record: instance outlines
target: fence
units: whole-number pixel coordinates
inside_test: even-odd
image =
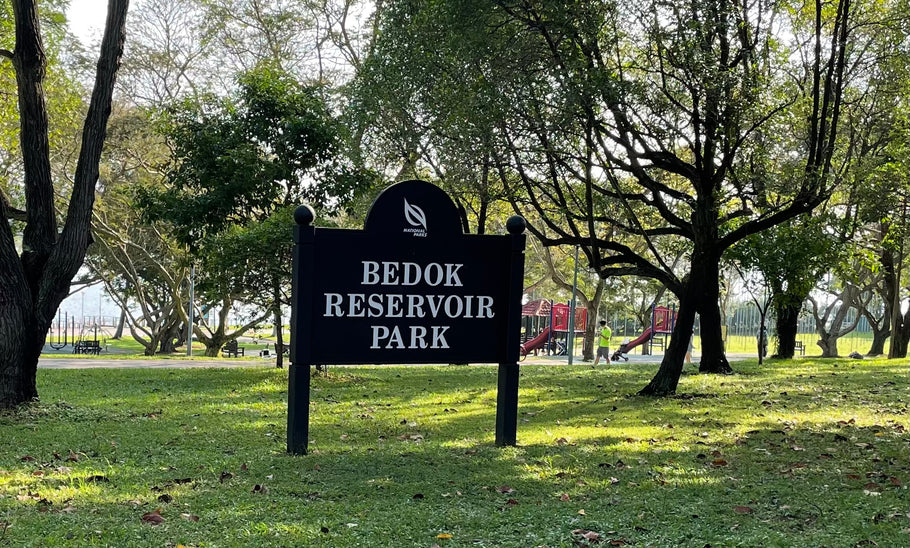
[[[91,316],[87,315],[79,317],[70,315],[65,312],[57,315],[48,332],[46,343],[57,350],[69,346],[74,345],[76,341],[105,339],[113,333],[119,323],[119,316]]]
[[[757,305],[752,302],[741,302],[728,307],[726,321],[723,327],[727,353],[757,354],[757,341],[760,329],[760,315]],[[859,319],[856,329],[838,340],[838,351],[841,356],[856,352],[863,354],[868,352],[871,347],[873,336],[872,329],[865,317]],[[807,355],[820,354],[821,350],[817,344],[819,338],[815,328],[815,321],[811,314],[803,311],[798,320],[797,340],[803,343]],[[643,332],[644,326],[634,318],[616,313],[607,316],[613,331],[614,339],[621,341],[626,338],[634,339]],[[768,353],[773,354],[776,349],[775,317],[769,311],[765,325],[769,340]],[[697,354],[701,348],[701,326],[697,315],[694,327],[693,343]],[[851,310],[847,318],[847,324],[855,320],[855,310]],[[885,353],[889,347],[886,341]]]

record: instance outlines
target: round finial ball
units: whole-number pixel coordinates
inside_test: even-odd
[[[506,223],[506,227],[509,233],[515,235],[521,234],[526,228],[526,221],[523,217],[518,215],[514,215],[509,218]]]
[[[296,208],[294,214],[295,222],[299,225],[304,225],[304,226],[312,224],[315,218],[315,213],[312,207],[308,205],[301,205]]]

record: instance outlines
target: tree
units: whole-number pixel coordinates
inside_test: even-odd
[[[301,85],[285,72],[273,66],[263,65],[239,76],[237,93],[225,99],[210,96],[200,101],[182,101],[170,109],[164,121],[164,132],[172,148],[173,167],[168,173],[164,190],[149,187],[138,199],[149,220],[170,222],[176,239],[200,261],[199,286],[210,302],[218,302],[224,312],[235,298],[261,304],[273,313],[277,325],[281,325],[281,306],[284,302],[282,286],[289,283],[291,239],[289,233],[291,209],[304,201],[317,205],[325,217],[351,200],[358,190],[370,183],[369,175],[349,167],[340,153],[337,125],[317,86]],[[206,343],[208,355],[214,355],[238,333],[224,334],[223,319],[213,333],[206,335],[198,325],[193,329]]]
[[[81,45],[65,31],[65,3],[59,0],[50,0],[43,4],[39,16],[42,27],[46,62],[46,75],[43,83],[48,117],[48,142],[52,152],[50,166],[58,197],[69,194],[72,165],[78,152],[79,140],[78,136],[85,109],[85,97],[88,93],[76,75],[78,67],[73,65],[71,53],[81,53]],[[13,64],[0,59],[0,88],[9,92],[0,93],[0,207],[6,207],[9,217],[21,222],[25,220],[25,198],[22,183],[24,167],[20,150],[20,123],[17,95],[11,91],[16,88],[16,71]],[[13,38],[15,34],[15,22],[11,3],[5,1],[0,7],[0,36]],[[14,233],[21,232],[21,226],[13,226]],[[57,207],[65,206],[59,198],[56,203]],[[0,49],[6,45],[0,41]]]
[[[225,69],[217,62],[218,52],[214,51],[212,33],[202,7],[197,0],[145,0],[131,13],[130,22],[131,36],[118,84],[122,97],[138,106],[149,108],[158,107],[185,97],[198,95],[218,84]]]
[[[67,296],[70,283],[79,271],[91,239],[90,228],[94,191],[116,76],[123,49],[128,0],[109,0],[107,21],[101,45],[94,87],[83,129],[81,147],[62,229],[58,230],[57,214],[54,205],[54,182],[51,174],[47,111],[44,90],[47,60],[44,49],[37,5],[34,0],[12,0],[15,23],[15,45],[13,50],[0,49],[0,56],[10,60],[16,73],[20,123],[20,144],[23,163],[23,182],[25,201],[25,218],[20,251],[17,247],[7,206],[0,207],[0,294],[4,303],[0,308],[0,408],[9,408],[37,397],[36,375],[38,358],[43,348],[46,336],[60,302]]]
[[[143,346],[146,355],[175,352],[175,340],[185,332],[178,310],[187,305],[189,268],[184,249],[169,237],[164,224],[145,224],[133,205],[136,188],[158,182],[162,175],[154,168],[161,165],[167,157],[167,151],[162,138],[154,133],[147,109],[117,102],[108,124],[108,143],[102,156],[92,223],[93,245],[89,247],[85,264],[97,279],[102,280],[109,295],[120,306],[125,323],[128,318],[131,336]]]
[[[810,311],[815,321],[816,331],[819,336],[817,343],[822,350],[821,357],[827,358],[839,357],[838,348],[838,339],[855,330],[862,316],[862,311],[867,308],[872,295],[872,291],[862,291],[860,287],[851,280],[837,279],[822,285],[821,294],[826,297],[822,304],[812,294],[808,297]],[[866,278],[871,273],[865,272]]]
[[[450,118],[496,122],[485,137],[495,171],[517,211],[540,219],[528,229],[547,245],[579,245],[590,265],[602,276],[638,275],[658,280],[680,299],[674,335],[658,373],[641,394],[658,395],[675,392],[696,312],[701,316],[703,350],[699,369],[705,372],[731,372],[724,353],[718,300],[721,256],[735,242],[814,209],[828,197],[837,181],[831,176],[848,55],[851,3],[845,0],[810,10],[809,36],[797,35],[788,51],[777,21],[787,13],[774,4],[719,0],[682,6],[660,2],[610,4],[546,2],[406,2],[387,7],[373,51],[373,63],[398,68],[405,83],[420,82],[420,88],[402,88],[416,126],[442,132]],[[758,172],[749,157],[761,153],[778,154],[778,172]],[[689,263],[674,269],[666,250],[684,248]],[[798,14],[793,18],[791,30],[803,31]],[[444,148],[433,148],[430,153],[441,159]],[[763,135],[779,131],[772,144]],[[787,71],[796,76],[792,81],[781,78]],[[454,100],[437,101],[439,94]]]
[[[777,346],[774,358],[792,358],[794,355],[799,316],[805,302],[816,283],[827,270],[838,261],[840,246],[837,239],[829,230],[829,218],[816,216],[809,218],[799,218],[776,226],[742,240],[731,250],[730,257],[743,265],[745,269],[758,271],[770,289],[771,306],[775,320]]]

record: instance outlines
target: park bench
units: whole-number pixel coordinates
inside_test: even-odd
[[[664,351],[666,350],[665,345],[665,337],[659,337],[655,336],[650,340],[651,350],[658,349]]]
[[[74,343],[74,354],[88,354],[99,355],[101,350],[100,342],[97,340],[82,340]]]
[[[794,350],[799,352],[800,355],[803,356],[805,355],[805,347],[802,341],[800,340],[796,340],[795,343]]]
[[[265,343],[265,348],[259,351],[259,357],[271,357],[276,355],[277,350],[269,350],[269,343]],[[282,344],[282,354],[285,356],[289,356],[290,345],[287,343]],[[275,343],[276,348],[278,343]]]
[[[245,349],[239,346],[237,340],[231,340],[224,346],[222,352],[227,357],[234,357],[245,356]]]

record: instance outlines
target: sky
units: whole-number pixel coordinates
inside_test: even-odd
[[[92,38],[96,38],[100,37],[106,18],[107,0],[70,0],[70,4],[67,16],[70,30],[74,34],[84,43],[90,42]]]

